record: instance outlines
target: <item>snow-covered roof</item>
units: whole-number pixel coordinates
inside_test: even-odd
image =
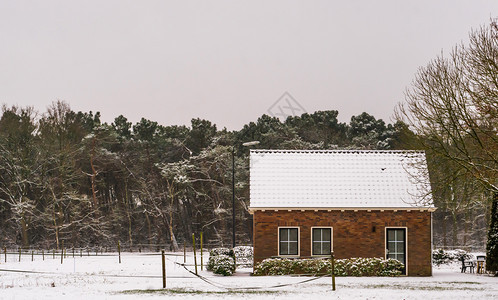
[[[276,208],[300,209],[309,208],[352,208],[385,209],[434,208],[426,162],[425,153],[421,151],[352,150],[250,150],[250,210]]]

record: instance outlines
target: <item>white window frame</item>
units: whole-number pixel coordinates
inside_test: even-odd
[[[408,259],[408,253],[409,249],[408,244],[408,227],[404,226],[387,226],[386,228],[385,226],[384,238],[385,258],[386,259],[388,258],[387,247],[387,230],[390,229],[405,229],[405,274],[401,275],[403,276],[408,276],[408,264],[409,266]]]
[[[311,239],[310,237],[311,242],[311,246],[310,250],[312,258],[313,257],[326,257],[330,255],[317,254],[313,254],[313,229],[330,229],[331,231],[331,242],[330,240],[331,246],[331,252],[333,252],[333,227],[329,226],[314,226],[316,227],[311,227],[311,232],[310,230],[311,235]]]
[[[278,236],[277,245],[278,243],[277,252],[277,256],[282,257],[300,257],[300,227],[298,226],[280,226],[282,227],[278,227]],[[296,229],[298,230],[297,243],[297,248],[298,252],[297,255],[281,255],[280,252],[280,229]]]

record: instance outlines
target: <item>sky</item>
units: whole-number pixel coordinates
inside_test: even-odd
[[[339,110],[339,121],[349,122],[350,118],[365,111],[390,123],[394,108],[403,98],[418,69],[440,54],[448,54],[457,43],[466,43],[470,29],[489,24],[490,18],[498,17],[498,0],[457,0],[311,1],[258,1],[188,1],[130,1],[120,0],[50,1],[0,0],[0,103],[8,105],[32,106],[42,114],[53,101],[65,100],[74,111],[101,111],[102,121],[111,122],[121,114],[134,124],[143,117],[165,125],[189,125],[192,118],[208,119],[220,128],[235,130],[265,114],[280,116],[325,110]]]

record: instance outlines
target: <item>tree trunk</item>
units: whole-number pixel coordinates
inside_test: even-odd
[[[95,143],[96,145],[95,137],[92,141],[92,146],[90,158],[90,163],[92,171],[91,178],[90,176],[91,181],[92,197],[94,208],[95,213],[97,213],[98,209],[97,208],[97,202],[96,191],[95,182],[96,172],[93,161],[94,160],[95,150]]]
[[[59,248],[59,228],[57,222],[57,220],[55,212],[55,206],[54,208],[53,219],[55,230],[56,249],[57,251]]]
[[[169,220],[166,218],[165,217],[167,225],[170,237],[170,240],[172,244],[173,251],[177,252],[179,248],[178,245],[175,234],[174,233],[172,224],[171,220]],[[171,218],[171,215],[170,216]]]
[[[446,213],[444,213],[442,219],[443,241],[443,248],[446,249],[447,245],[447,232],[446,217]]]
[[[464,214],[465,215],[464,222],[464,229],[463,242],[463,246],[466,246],[468,237],[469,228],[469,224],[471,221],[470,209],[469,211],[468,207]]]
[[[173,218],[174,202],[175,190],[173,184],[166,180],[167,184],[168,192],[170,198],[169,207],[169,219],[166,219],[167,224],[169,232],[170,238],[171,244],[172,242],[173,251],[178,251],[178,244],[175,235],[173,231]]]
[[[456,213],[452,212],[452,221],[453,225],[452,232],[452,242],[453,246],[457,246],[457,218]]]
[[[148,244],[151,244],[151,224],[150,219],[147,212],[145,212],[146,222],[147,220],[148,236]]]
[[[133,245],[132,234],[132,226],[130,210],[130,205],[128,193],[128,187],[127,180],[125,180],[125,199],[124,203],[127,215],[128,223],[128,234],[130,249]]]
[[[27,229],[28,225],[27,224],[24,215],[22,215],[21,218],[21,227],[22,243],[23,247],[28,247],[29,245],[29,241]]]

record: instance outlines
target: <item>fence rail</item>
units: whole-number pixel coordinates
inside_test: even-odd
[[[433,249],[454,250],[460,249],[465,251],[468,252],[486,252],[486,251],[485,247],[481,246],[482,245],[476,246],[476,245],[456,246],[450,246],[434,245]]]

